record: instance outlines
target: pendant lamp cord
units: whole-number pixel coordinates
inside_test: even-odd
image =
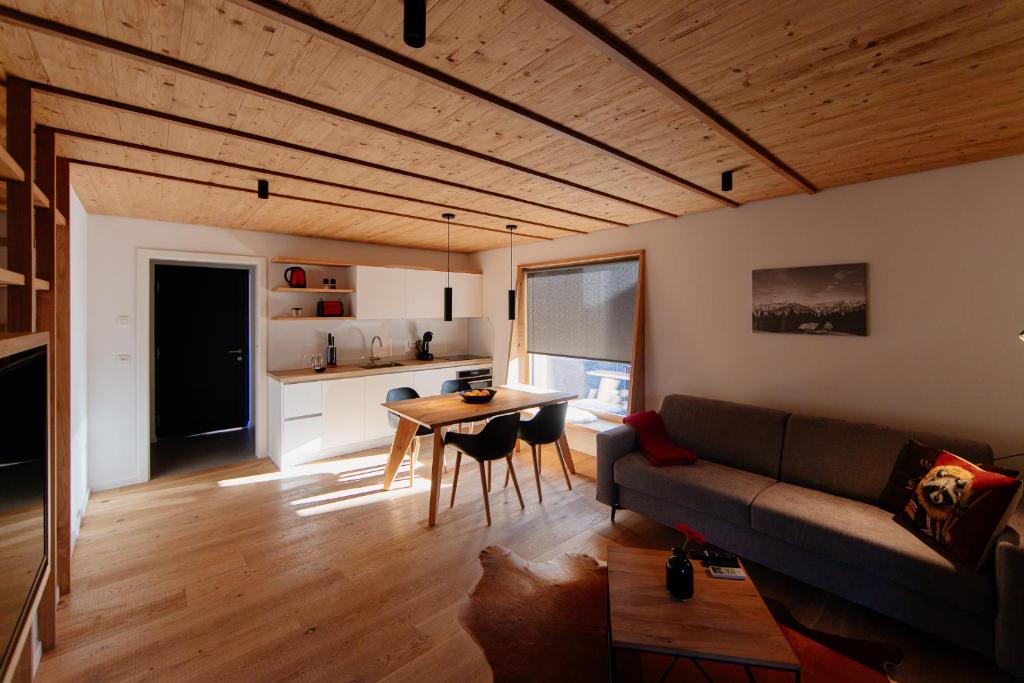
[[[451,219],[448,219],[447,240],[448,244],[447,249],[447,284],[450,288],[450,227]]]

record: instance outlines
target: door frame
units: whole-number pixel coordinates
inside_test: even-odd
[[[252,388],[250,417],[255,431],[255,455],[260,458],[267,457],[267,315],[266,258],[225,254],[139,248],[137,252],[136,293],[136,317],[138,333],[136,337],[136,389],[137,469],[140,482],[150,481],[151,414],[154,408],[152,362],[154,266],[158,264],[196,264],[242,268],[250,272],[250,300],[252,325],[250,343],[250,380]]]

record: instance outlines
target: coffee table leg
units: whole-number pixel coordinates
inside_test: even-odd
[[[756,683],[756,680],[750,666],[744,664],[744,670],[747,676],[749,683]]]

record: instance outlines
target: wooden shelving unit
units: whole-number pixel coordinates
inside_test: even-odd
[[[297,293],[316,293],[335,294],[354,293],[355,289],[341,288],[337,288],[333,289],[329,288],[294,288],[285,286],[283,287],[276,287],[270,290],[274,292]]]
[[[13,158],[4,147],[0,146],[0,179],[8,180],[23,181],[25,176],[23,170],[20,166]]]
[[[33,182],[32,187],[33,205],[40,208],[50,208],[50,203],[44,192]]]
[[[50,284],[48,281],[38,278],[33,278],[32,281],[33,289],[40,291],[50,291]]]
[[[327,320],[354,320],[355,316],[304,316],[296,317],[288,315],[284,316],[275,316],[270,319],[273,320],[290,321]]]
[[[315,266],[330,267],[370,266],[384,268],[399,268],[415,270],[446,271],[446,267],[432,267],[411,265],[391,264],[360,263],[349,261],[288,256],[280,256],[271,258],[271,263]],[[482,270],[476,269],[452,268],[450,272],[457,273],[482,274]]]
[[[25,278],[22,274],[2,268],[0,268],[0,286],[23,286],[25,283]]]

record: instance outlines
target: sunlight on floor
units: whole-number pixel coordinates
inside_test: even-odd
[[[295,478],[314,475],[331,474],[344,476],[349,473],[363,469],[379,468],[382,474],[388,457],[387,451],[358,456],[320,461],[302,465],[298,465],[279,471],[222,480],[218,481],[218,487],[228,487],[285,480]]]
[[[383,482],[389,450],[373,452],[294,466],[280,471],[221,480],[216,484],[223,488],[281,481],[302,477],[327,475],[336,477],[339,488],[325,493],[289,501],[290,505],[298,508],[296,514],[303,517],[313,516],[393,499],[428,491],[430,487],[429,477],[417,476],[410,486],[408,460],[404,460],[397,472],[391,490],[383,490]]]

